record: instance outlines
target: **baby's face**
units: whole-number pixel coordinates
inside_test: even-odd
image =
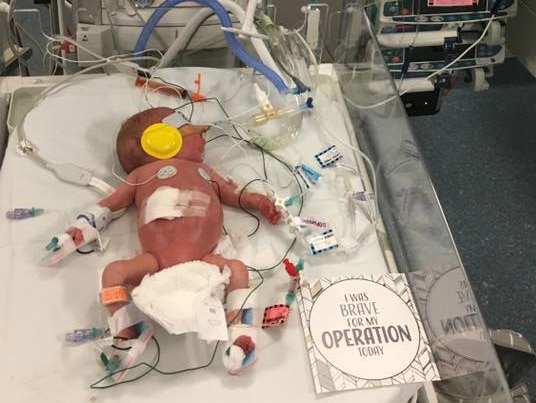
[[[129,173],[136,168],[153,162],[158,160],[144,152],[140,140],[145,129],[151,125],[160,122],[175,111],[170,108],[160,107],[143,111],[129,118],[122,126],[119,133],[116,146],[119,159],[126,172]],[[202,135],[208,130],[208,126],[199,126],[185,125],[178,130],[182,133],[183,145],[180,152],[172,158],[188,160],[196,162],[202,162],[204,154],[205,142]]]
[[[203,160],[206,142],[203,137],[204,133],[208,130],[208,126],[198,126],[186,125],[179,129],[183,137],[183,144],[181,149],[176,158],[189,160],[195,162],[202,162]]]

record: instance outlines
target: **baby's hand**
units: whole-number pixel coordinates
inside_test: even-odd
[[[257,203],[257,210],[261,212],[261,213],[267,220],[272,225],[277,223],[281,218],[281,214],[274,204],[274,202],[267,197],[259,194],[259,199]]]
[[[67,229],[64,233],[54,236],[45,248],[48,251],[42,260],[42,264],[46,266],[54,265],[76,250],[83,246],[84,246],[98,238],[98,233],[88,222],[83,219],[79,219],[75,224]]]
[[[76,246],[78,247],[84,243],[84,237],[81,229],[80,229],[76,227],[70,227],[64,232],[70,236]]]

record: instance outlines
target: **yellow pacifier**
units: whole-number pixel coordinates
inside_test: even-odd
[[[164,123],[157,123],[149,126],[143,133],[141,139],[141,145],[144,151],[149,155],[158,159],[169,159],[176,155],[182,147],[183,142],[181,133],[178,129]]]

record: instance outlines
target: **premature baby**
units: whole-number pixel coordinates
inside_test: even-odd
[[[270,199],[262,194],[243,192],[234,182],[224,179],[209,166],[203,163],[205,144],[203,136],[209,127],[191,125],[182,119],[173,109],[162,107],[143,111],[129,118],[121,127],[116,144],[119,161],[128,175],[127,181],[108,197],[100,201],[89,214],[93,226],[99,230],[106,225],[99,225],[99,220],[108,224],[112,213],[126,208],[135,203],[137,210],[138,233],[143,252],[130,260],[115,261],[107,265],[103,273],[101,299],[111,315],[129,304],[128,287],[138,286],[144,277],[186,262],[204,262],[231,273],[225,292],[229,308],[227,313],[228,325],[236,330],[230,332],[230,339],[223,353],[224,363],[230,373],[237,373],[247,364],[246,359],[255,349],[255,340],[248,331],[239,331],[248,320],[240,312],[240,303],[229,304],[229,300],[238,297],[242,299],[248,294],[248,270],[242,261],[225,258],[213,252],[222,235],[223,221],[222,203],[230,206],[258,210],[271,225],[279,222],[280,214]],[[137,327],[131,325],[121,329],[114,336],[124,339],[135,339],[139,336]],[[79,228],[73,227],[67,231],[77,246],[83,242],[83,233]]]

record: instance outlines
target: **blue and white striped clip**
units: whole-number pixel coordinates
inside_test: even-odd
[[[339,245],[332,230],[331,229],[323,232],[319,235],[314,235],[307,238],[309,245],[310,252],[314,255],[316,255],[328,252],[338,248]]]
[[[321,177],[321,175],[316,171],[312,168],[304,164],[300,164],[300,166],[299,166],[309,181],[314,185],[318,184],[319,181]]]
[[[323,168],[330,167],[338,161],[342,159],[342,155],[340,153],[337,149],[335,145],[333,145],[328,148],[315,155],[315,158],[321,166]]]

